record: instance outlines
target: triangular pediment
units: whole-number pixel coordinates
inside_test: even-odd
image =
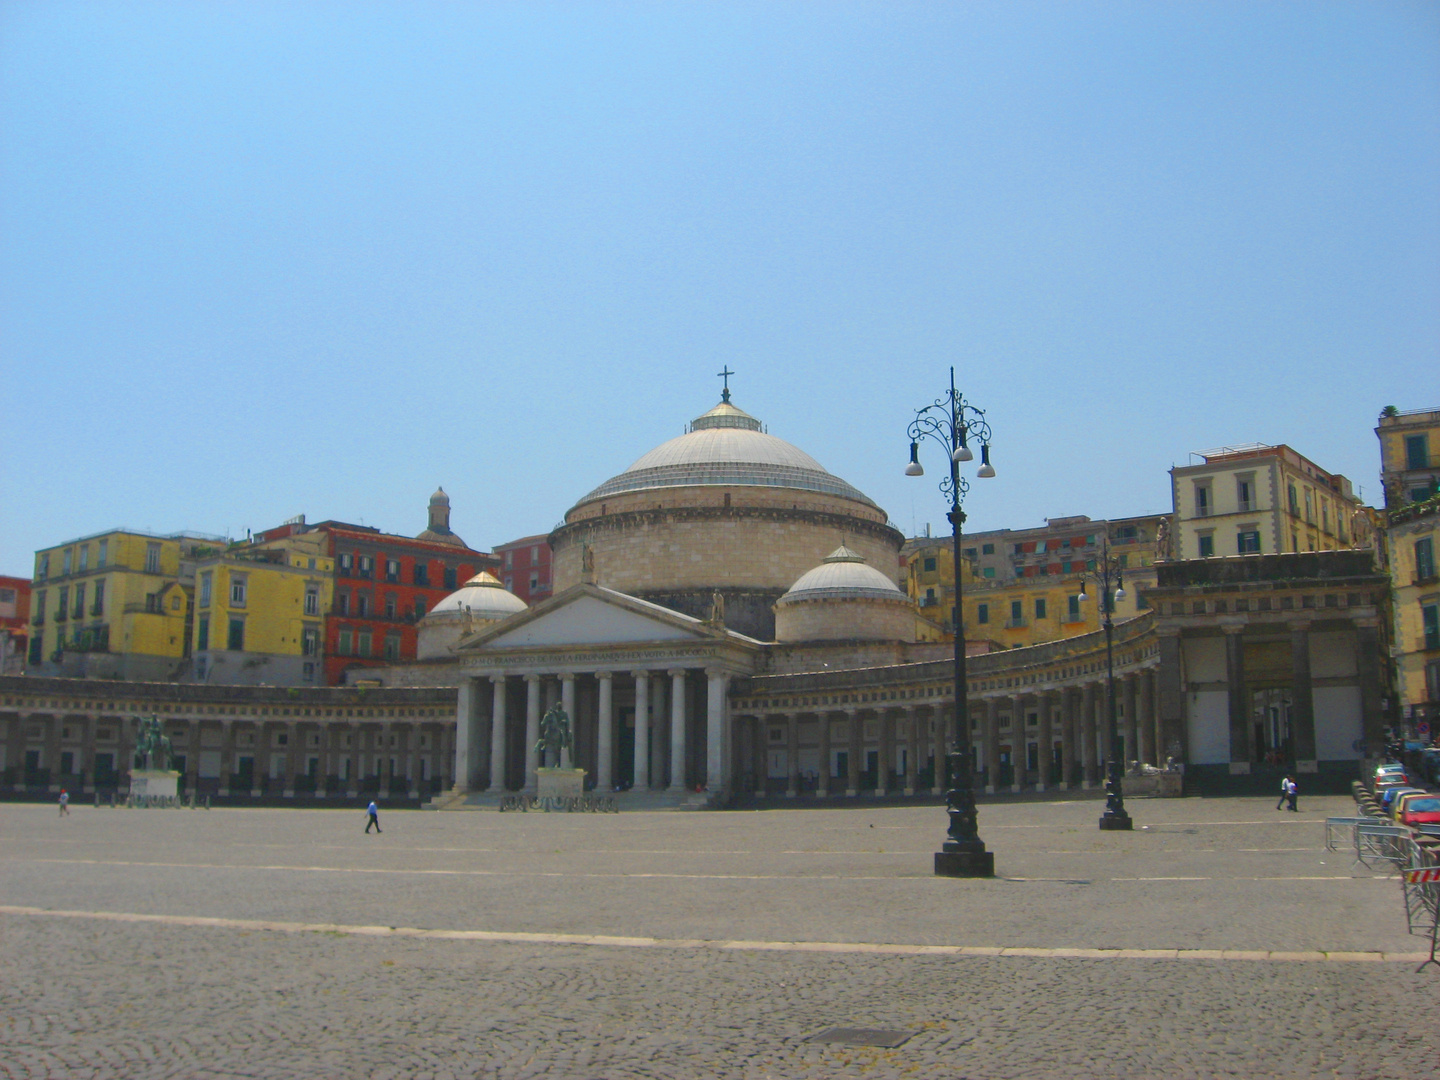
[[[717,630],[689,616],[597,586],[581,584],[544,603],[483,630],[456,647],[459,654],[508,649],[635,644],[643,642],[686,642],[727,636],[724,630]]]

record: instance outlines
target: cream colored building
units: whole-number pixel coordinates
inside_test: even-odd
[[[1375,432],[1380,443],[1382,466],[1382,480],[1387,508],[1425,501],[1434,495],[1440,482],[1440,409],[1400,411],[1391,407],[1382,412]]]
[[[1193,453],[1199,462],[1171,469],[1174,521],[1170,557],[1179,560],[1253,554],[1267,554],[1343,550],[1370,542],[1370,520],[1346,477],[1326,471],[1288,446],[1257,443]]]

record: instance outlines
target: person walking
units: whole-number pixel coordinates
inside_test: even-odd
[[[1287,773],[1281,780],[1280,788],[1279,799],[1275,808],[1278,811],[1284,808],[1289,795],[1290,785],[1290,777]]]
[[[368,821],[364,832],[368,834],[373,826],[377,834],[382,832],[378,823],[378,810],[376,802],[372,799],[367,807]]]
[[[1298,785],[1292,777],[1287,780],[1287,790],[1286,794],[1288,803],[1288,809],[1292,812],[1298,812],[1297,802],[1298,800]]]
[[[68,804],[69,800],[68,790],[62,789],[59,798],[59,816],[69,816]]]

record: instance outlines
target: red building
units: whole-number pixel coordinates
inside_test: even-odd
[[[429,500],[429,527],[416,538],[384,533],[377,528],[330,520],[308,525],[301,519],[261,534],[260,541],[269,542],[299,533],[321,532],[327,536],[326,553],[334,559],[333,602],[325,620],[324,671],[326,685],[338,685],[364,678],[364,669],[417,658],[417,622],[440,601],[481,571],[498,572],[500,558],[471,548],[449,529],[450,501],[441,488]]]
[[[31,606],[31,581],[27,578],[0,576],[0,674],[22,674],[24,670],[29,634],[29,621]]]
[[[494,553],[501,563],[501,569],[493,572],[500,578],[505,588],[531,606],[552,596],[551,551],[546,534],[526,537],[495,547]]]

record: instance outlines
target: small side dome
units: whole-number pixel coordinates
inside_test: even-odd
[[[517,596],[505,589],[499,580],[487,571],[482,571],[464,583],[460,589],[439,601],[425,618],[430,619],[436,616],[451,613],[458,616],[468,607],[473,620],[495,620],[527,609],[526,603]]]
[[[843,544],[825,558],[821,565],[805,573],[777,602],[777,607],[796,602],[832,598],[864,598],[909,600],[896,583],[878,570],[867,565],[863,557]]]
[[[775,603],[776,639],[781,642],[856,641],[915,641],[917,621],[909,597],[884,573],[866,564],[862,556],[842,544],[817,567],[807,572]]]
[[[463,548],[467,546],[450,528],[450,499],[441,486],[430,498],[428,506],[428,528],[416,537],[416,539]]]
[[[472,632],[527,609],[526,603],[509,591],[490,573],[483,571],[464,583],[462,587],[438,602],[432,610],[420,620],[418,631],[417,659],[428,660],[453,656],[454,647],[466,632],[467,624]]]

